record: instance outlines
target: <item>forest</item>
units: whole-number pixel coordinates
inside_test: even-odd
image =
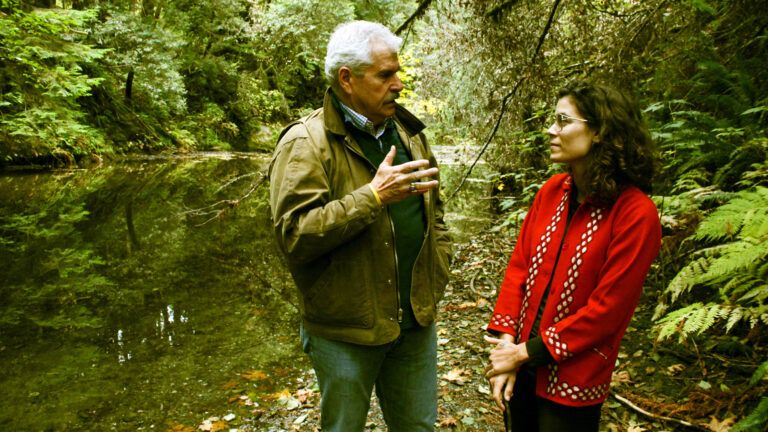
[[[636,417],[613,419],[613,430],[639,432],[649,430],[764,431],[768,426],[768,47],[768,2],[761,0],[95,0],[0,0],[0,177],[31,173],[69,173],[109,166],[127,158],[219,152],[270,154],[282,126],[320,106],[326,87],[323,77],[325,42],[336,25],[354,18],[382,22],[404,39],[401,78],[407,87],[399,101],[425,121],[430,142],[468,155],[455,178],[441,186],[449,202],[465,193],[465,182],[480,159],[487,167],[484,202],[494,212],[482,238],[509,237],[499,249],[482,249],[468,241],[458,247],[453,291],[461,301],[446,304],[448,318],[471,306],[482,323],[494,296],[474,296],[479,278],[466,276],[481,255],[491,262],[504,263],[520,221],[538,188],[561,167],[549,164],[547,133],[558,89],[573,79],[590,79],[625,89],[639,100],[663,164],[651,194],[661,214],[664,244],[645,285],[643,306],[632,328],[647,342],[627,354],[650,362],[617,379],[618,390],[656,371],[678,384],[664,390],[659,379],[635,392],[633,408]],[[266,193],[262,174],[253,171],[217,184],[211,170],[179,168],[153,170],[146,185],[94,191],[106,178],[26,193],[56,198],[52,203],[20,211],[11,207],[8,182],[0,193],[0,256],[16,263],[0,272],[0,354],[7,355],[28,336],[70,338],[82,329],[102,329],[109,324],[94,311],[119,307],[132,295],[144,302],[163,296],[137,280],[177,280],[175,274],[152,274],[152,268],[109,269],[109,255],[122,246],[126,260],[144,254],[156,263],[171,258],[150,249],[133,227],[143,222],[134,210],[165,184],[174,185],[161,198],[169,202],[182,193],[186,227],[217,224],[234,216],[254,220],[265,212],[263,203],[246,212],[244,203]],[[250,269],[235,282],[275,286],[276,282],[253,269],[274,266],[274,258],[234,241],[244,233],[222,225],[213,233],[221,244],[204,249],[219,258],[229,246],[261,257],[222,265]],[[114,211],[129,224],[109,228],[122,242],[109,246],[96,230],[82,229],[87,219]],[[184,240],[158,212],[168,231],[164,242],[177,244],[185,259],[209,236],[197,234]],[[443,415],[444,429],[486,430],[471,421]],[[491,288],[501,279],[501,263],[478,272]],[[135,280],[135,290],[122,292],[115,280],[117,273]],[[179,268],[184,281],[206,276],[204,271]],[[268,237],[267,228],[249,227],[246,237]],[[274,297],[290,303],[290,286]],[[130,203],[116,210],[118,197],[130,197]],[[73,231],[79,232],[76,244],[63,239]],[[466,385],[451,398],[454,405],[467,389]],[[29,269],[48,266],[33,278]],[[481,383],[479,375],[462,380]],[[0,416],[0,426],[14,423]],[[178,257],[175,265],[191,265]],[[457,374],[446,385],[457,385]],[[186,430],[176,424],[166,430]]]

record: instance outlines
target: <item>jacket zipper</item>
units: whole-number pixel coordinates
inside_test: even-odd
[[[396,243],[396,239],[394,225],[391,218],[389,214],[389,208],[387,208],[387,214],[392,235],[392,244],[394,260],[395,268],[395,289],[397,304],[397,319],[398,323],[402,323],[403,317],[403,310],[401,306],[401,298],[399,288],[399,262],[397,254]]]
[[[403,315],[403,310],[401,306],[401,298],[399,290],[399,273],[398,260],[396,246],[396,239],[394,225],[391,217],[389,213],[389,207],[386,208],[387,217],[390,227],[393,241],[392,242],[392,246],[395,268],[395,280],[393,285],[395,289],[396,299],[396,315],[398,323],[402,323]],[[350,151],[363,159],[374,171],[376,168],[368,159],[349,144],[350,137],[347,135],[344,141],[346,146]]]

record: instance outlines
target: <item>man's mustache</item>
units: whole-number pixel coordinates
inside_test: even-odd
[[[395,92],[388,94],[387,97],[385,99],[385,103],[392,102],[399,98],[399,93]]]

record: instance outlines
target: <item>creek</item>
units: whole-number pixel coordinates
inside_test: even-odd
[[[293,284],[274,243],[269,214],[267,181],[262,179],[269,156],[255,154],[211,153],[184,156],[131,158],[89,169],[37,172],[16,171],[0,173],[0,365],[0,429],[18,431],[109,430],[168,430],[179,424],[198,424],[201,420],[226,411],[231,395],[246,392],[255,399],[290,387],[293,377],[310,366],[298,343],[298,315]],[[466,241],[490,220],[484,166],[480,166],[459,195],[448,202],[446,218],[458,241]],[[465,167],[451,160],[457,149],[437,149],[445,190],[452,191]],[[243,381],[243,376],[262,378]]]

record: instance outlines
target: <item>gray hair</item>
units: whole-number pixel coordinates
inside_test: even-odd
[[[398,52],[402,43],[402,39],[394,34],[387,28],[381,24],[365,21],[351,21],[339,25],[329,39],[325,61],[325,73],[326,79],[333,89],[338,90],[338,72],[341,67],[346,66],[350,68],[355,75],[361,75],[365,68],[373,64],[371,56],[371,46],[373,42],[381,42],[394,52]]]

